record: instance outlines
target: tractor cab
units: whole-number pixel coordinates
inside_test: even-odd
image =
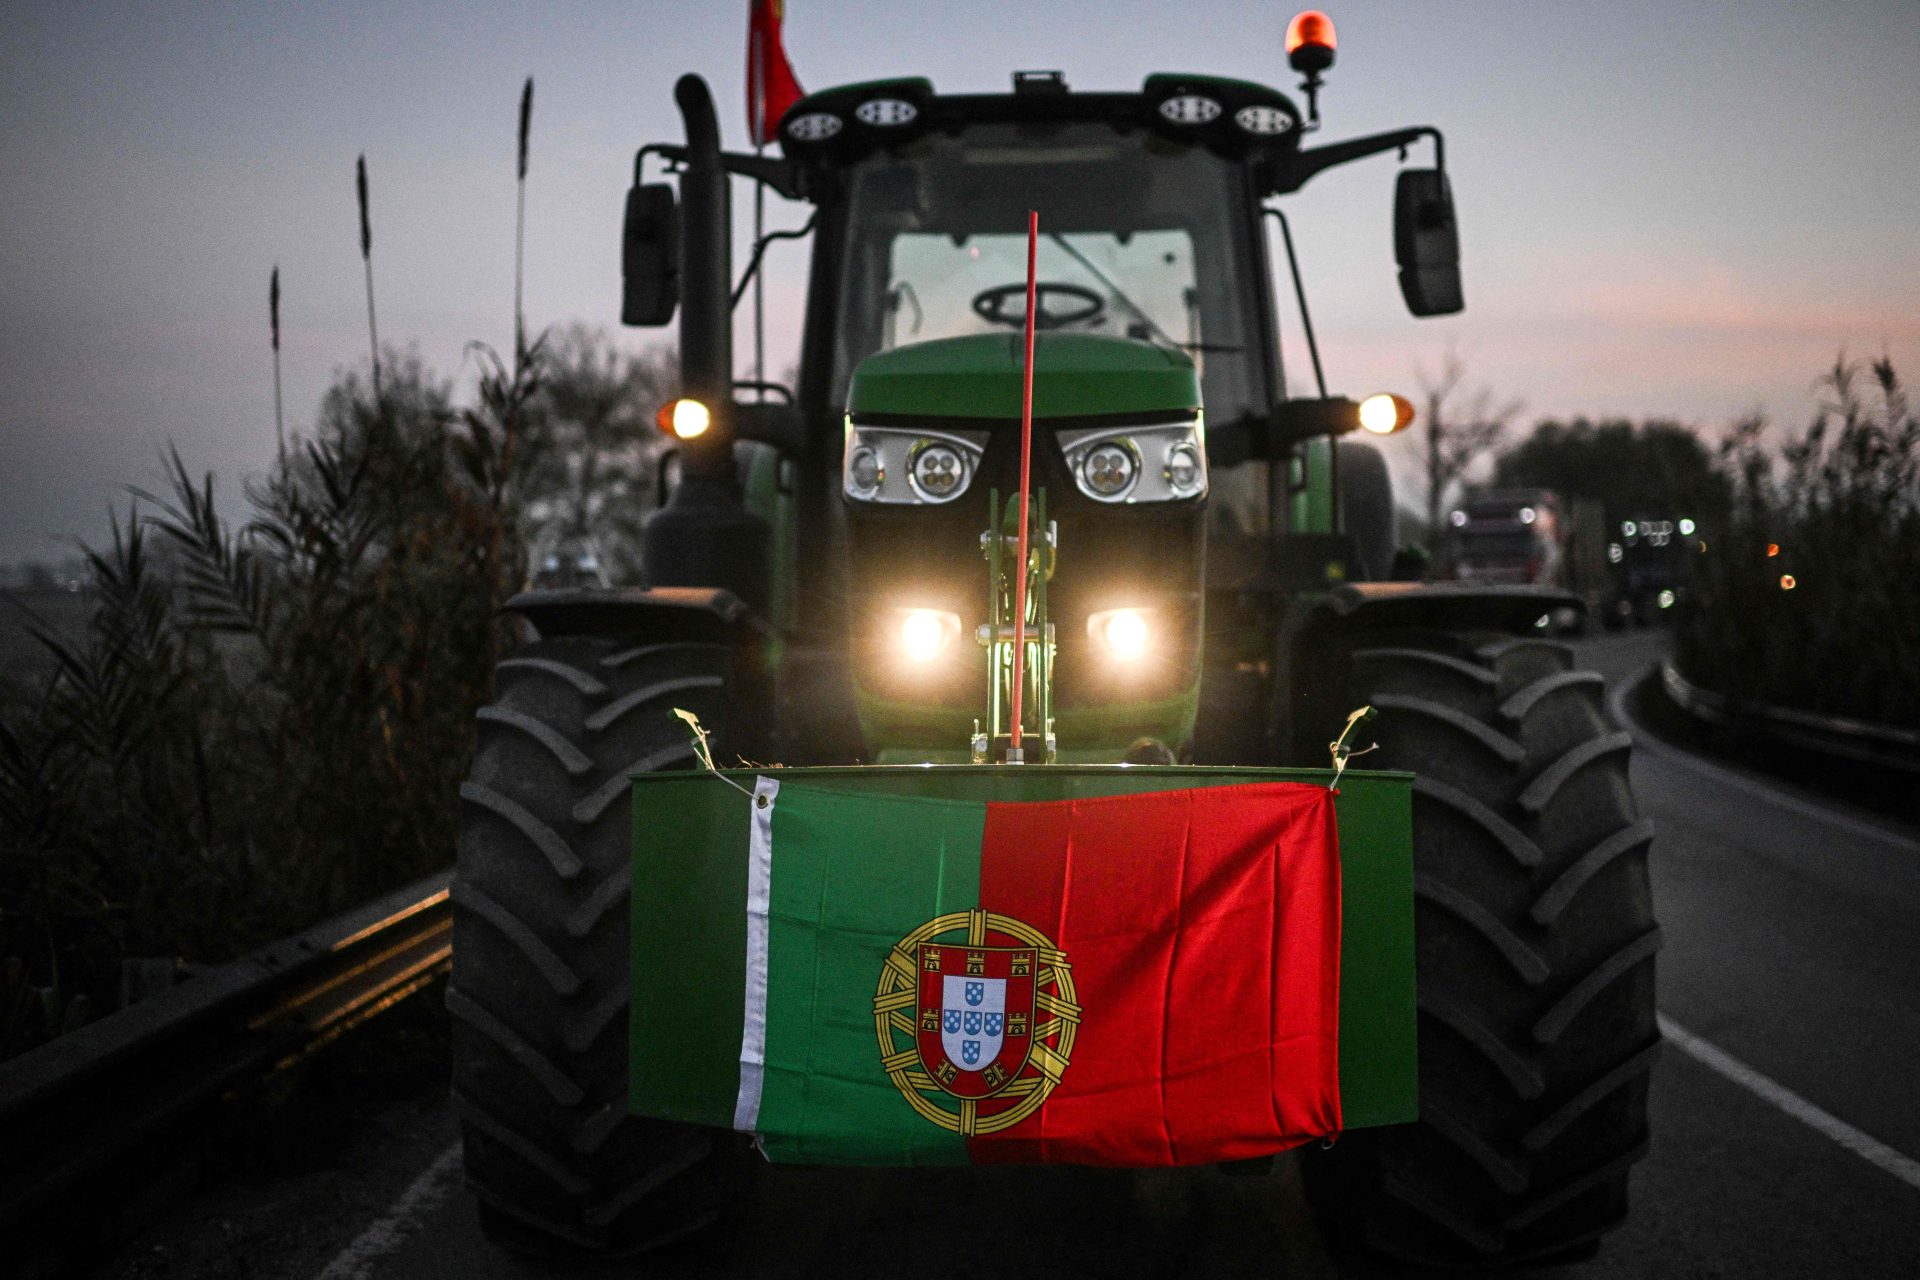
[[[1329,166],[1440,136],[1424,126],[1314,149],[1301,146],[1313,124],[1287,95],[1259,84],[1208,76],[1151,74],[1136,92],[1074,92],[1058,72],[1017,72],[1007,95],[940,95],[926,79],[885,80],[830,89],[800,99],[781,119],[779,159],[719,152],[703,84],[681,82],[689,145],[644,149],[679,169],[679,201],[666,183],[637,184],[628,202],[625,319],[662,323],[682,299],[683,366],[704,431],[678,439],[684,482],[648,528],[651,585],[726,585],[800,643],[846,652],[864,759],[939,759],[964,748],[986,658],[972,642],[983,596],[977,546],[990,497],[1012,493],[1025,296],[1028,210],[1038,210],[1035,380],[1036,482],[1046,488],[1064,572],[1053,597],[1059,642],[1062,739],[1079,758],[1112,759],[1141,739],[1183,757],[1192,747],[1207,617],[1256,638],[1270,619],[1241,616],[1249,582],[1275,580],[1275,565],[1315,558],[1307,579],[1347,578],[1384,575],[1392,531],[1343,528],[1335,437],[1362,425],[1355,402],[1325,394],[1315,355],[1313,395],[1290,395],[1269,257],[1271,201]],[[778,232],[761,240],[738,284],[727,267],[729,173],[813,206],[806,322],[792,406],[748,402],[732,376],[730,313]],[[1459,309],[1457,251],[1444,172],[1404,170],[1394,209],[1404,295],[1417,315]],[[1390,502],[1352,503],[1355,516],[1392,519]],[[1105,640],[1111,620],[1124,615],[1125,654]],[[724,493],[743,476],[748,516]],[[1389,411],[1388,432],[1409,419]]]

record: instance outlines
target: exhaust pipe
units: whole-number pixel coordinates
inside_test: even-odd
[[[690,74],[680,77],[674,91],[687,133],[686,164],[680,176],[680,357],[682,394],[697,399],[709,409],[711,426],[699,436],[679,442],[680,479],[666,506],[649,516],[644,533],[642,572],[647,586],[721,587],[763,613],[770,595],[770,526],[762,516],[745,508],[733,453],[735,435],[731,302],[731,226],[729,178],[721,163],[718,123],[709,87],[701,77]]]
[[[729,178],[722,166],[715,106],[705,80],[689,73],[678,80],[674,97],[684,120],[687,142],[685,167],[679,178],[681,217],[681,305],[679,338],[682,394],[700,400],[711,411],[713,426],[703,436],[681,445],[683,476],[733,476],[732,417],[731,227]]]

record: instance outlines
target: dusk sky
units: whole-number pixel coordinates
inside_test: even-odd
[[[523,76],[537,81],[528,208],[527,308],[534,327],[582,320],[614,329],[635,350],[671,333],[617,329],[619,216],[636,146],[680,137],[672,79],[694,69],[714,85],[728,146],[745,148],[742,70],[747,3],[195,4],[12,0],[0,46],[0,562],[65,557],[75,536],[97,537],[127,484],[151,485],[167,441],[232,494],[274,451],[266,282],[281,265],[288,425],[306,426],[334,372],[367,359],[352,182],[353,158],[364,150],[371,174],[380,332],[462,386],[472,381],[465,343],[511,341],[514,115]],[[1674,417],[1712,433],[1755,408],[1797,428],[1816,406],[1815,380],[1838,352],[1890,356],[1909,378],[1920,378],[1920,7],[1910,0],[1602,3],[1350,0],[1332,5],[1341,58],[1326,80],[1320,142],[1420,122],[1443,127],[1462,224],[1467,311],[1416,322],[1399,302],[1390,239],[1391,155],[1322,174],[1289,204],[1333,390],[1406,390],[1456,348],[1475,383],[1526,404],[1525,419],[1572,414]],[[1280,45],[1290,8],[1242,1],[789,0],[786,46],[806,87],[922,73],[942,91],[1002,91],[1015,68],[1060,68],[1076,89],[1133,89],[1153,70],[1210,72],[1295,88]],[[770,369],[791,364],[805,254],[788,245],[772,250]],[[773,201],[774,225],[797,225],[805,211]],[[1292,371],[1306,366],[1286,307]],[[742,232],[751,198],[735,186]]]

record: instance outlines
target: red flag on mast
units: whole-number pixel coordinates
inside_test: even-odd
[[[747,108],[749,129],[753,144],[757,147],[773,141],[779,121],[791,105],[804,95],[785,53],[781,36],[785,5],[784,0],[750,0],[747,66]]]

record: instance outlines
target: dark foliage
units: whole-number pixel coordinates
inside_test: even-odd
[[[1889,360],[1875,361],[1866,372],[1842,357],[1822,382],[1831,397],[1803,433],[1770,452],[1765,424],[1756,418],[1736,427],[1718,462],[1731,492],[1693,563],[1691,590],[1678,622],[1677,659],[1689,678],[1730,696],[1910,727],[1920,724],[1920,423]]]
[[[1526,439],[1500,455],[1492,481],[1496,487],[1542,487],[1567,496],[1595,499],[1603,504],[1610,528],[1625,519],[1695,517],[1724,504],[1728,483],[1715,469],[1713,455],[1694,432],[1676,423],[1654,420],[1638,426],[1624,420],[1593,421],[1580,417],[1568,422],[1540,421]]]
[[[124,961],[159,955],[214,962],[446,864],[454,843],[457,787],[471,749],[472,713],[489,692],[492,664],[511,638],[496,609],[523,571],[510,473],[519,420],[539,386],[537,349],[483,376],[478,407],[456,415],[446,389],[415,362],[386,355],[379,399],[354,375],[328,391],[313,436],[248,493],[252,517],[236,530],[218,515],[211,476],[198,479],[172,454],[165,489],[115,527],[110,546],[87,556],[96,608],[84,639],[39,632],[58,665],[51,683],[0,718],[0,1034],[0,1054],[18,1050],[117,1000]]]

